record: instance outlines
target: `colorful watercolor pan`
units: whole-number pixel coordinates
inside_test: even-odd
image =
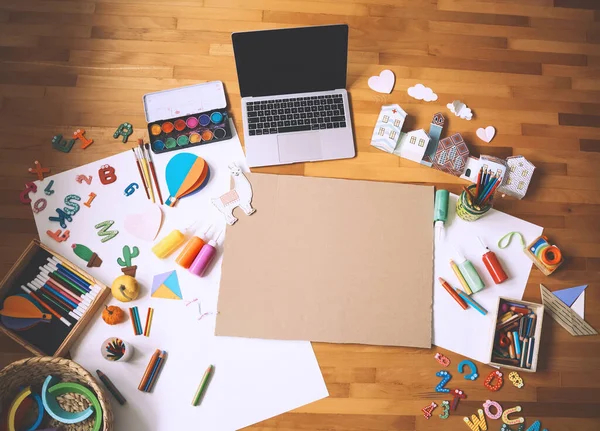
[[[148,123],[148,129],[151,147],[154,153],[162,153],[199,145],[231,139],[232,135],[231,129],[229,123],[229,115],[225,109],[218,109],[207,112],[192,114]]]

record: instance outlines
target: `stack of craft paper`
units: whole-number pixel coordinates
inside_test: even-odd
[[[444,240],[436,241],[435,254],[433,320],[434,331],[433,344],[487,364],[490,359],[489,342],[494,322],[498,296],[516,299],[522,298],[533,262],[524,254],[520,241],[514,240],[508,248],[500,250],[497,246],[498,240],[509,231],[522,232],[527,242],[541,235],[543,228],[493,209],[480,219],[474,222],[467,222],[457,217],[455,212],[457,196],[451,193],[449,201],[449,211]],[[449,264],[450,259],[459,262],[456,247],[472,262],[485,284],[485,289],[475,294],[474,299],[489,311],[485,317],[473,309],[463,310],[437,281],[440,276],[456,288],[462,288]],[[494,284],[482,261],[484,250],[479,243],[478,236],[497,256],[509,277],[507,281],[499,285]]]
[[[119,430],[183,430],[195,426],[212,431],[229,431],[242,428],[327,396],[327,391],[310,343],[304,342],[240,339],[214,336],[215,314],[199,319],[201,312],[216,313],[222,253],[218,254],[206,277],[200,278],[176,265],[175,259],[181,249],[165,260],[158,260],[151,251],[153,242],[143,235],[134,236],[125,227],[125,220],[137,220],[137,225],[150,229],[156,218],[146,219],[149,204],[142,186],[129,196],[123,192],[130,183],[141,183],[131,150],[121,154],[53,176],[38,185],[38,194],[31,197],[43,196],[48,200],[47,208],[34,216],[41,240],[52,249],[84,267],[86,263],[73,253],[71,243],[85,244],[104,260],[100,267],[86,268],[92,275],[109,285],[122,271],[116,259],[122,256],[123,245],[139,247],[139,256],[132,261],[138,267],[136,278],[142,287],[140,298],[132,303],[142,310],[153,307],[154,311],[151,337],[135,337],[129,321],[117,326],[106,325],[98,315],[90,324],[71,351],[73,359],[89,370],[101,369],[111,378],[128,401],[127,408],[114,407],[115,428]],[[175,229],[183,230],[197,220],[202,234],[210,223],[217,233],[226,228],[223,217],[210,202],[210,198],[217,197],[230,189],[231,177],[227,166],[233,162],[248,170],[238,137],[230,140],[183,150],[201,156],[210,166],[210,179],[202,191],[179,202],[176,208],[163,206],[164,220],[157,241]],[[83,205],[68,226],[71,235],[68,241],[59,244],[46,235],[46,231],[59,229],[58,223],[48,221],[48,216],[56,215],[55,208],[63,208],[65,196],[76,193],[85,202],[90,191],[97,194],[89,209]],[[136,390],[149,358],[156,348],[168,351],[168,358],[153,393],[146,394]],[[136,348],[132,360],[126,363],[109,363],[99,354],[103,339],[117,335],[130,343]],[[200,407],[194,408],[190,404],[204,371],[209,364],[215,364],[214,376]],[[164,197],[167,189],[164,176],[166,164],[178,151],[153,156]],[[159,284],[183,300],[164,299],[165,289],[155,289],[163,298],[151,297],[154,275],[177,271]],[[120,232],[112,239],[102,244],[94,225],[107,220],[115,221],[111,228]],[[103,186],[98,180],[98,169],[105,163],[115,168],[117,182]],[[51,178],[55,181],[53,196],[44,196],[43,189]],[[91,184],[77,183],[75,177],[80,174],[93,176]],[[180,289],[176,294],[176,278]],[[112,300],[112,304],[125,305]]]

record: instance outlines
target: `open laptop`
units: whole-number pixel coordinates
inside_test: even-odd
[[[242,102],[243,123],[247,162],[250,167],[286,164],[300,162],[350,158],[355,156],[355,151],[348,98],[345,90],[348,46],[348,25],[329,25],[322,26],[233,33],[232,38]]]

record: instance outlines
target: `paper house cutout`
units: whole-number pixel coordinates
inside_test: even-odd
[[[433,117],[430,125],[429,134],[430,140],[423,158],[421,161],[421,163],[427,166],[431,167],[433,160],[435,154],[437,149],[445,121],[445,119],[442,113],[438,111]]]
[[[573,336],[595,335],[599,333],[592,327],[574,310],[568,306],[552,292],[547,289],[544,285],[540,284],[540,289],[542,301],[545,307],[545,311],[558,323]]]
[[[371,145],[386,152],[393,153],[397,146],[401,134],[401,130],[407,114],[398,104],[394,104],[390,105],[384,105],[381,110],[372,136]]]
[[[506,177],[507,165],[505,160],[493,156],[483,155],[478,159],[471,156],[467,159],[465,170],[460,177],[474,183],[477,181],[478,173],[482,167],[487,170],[500,177],[504,181],[506,181]]]
[[[501,186],[498,187],[497,191],[514,197],[520,199],[521,199],[525,196],[535,169],[535,166],[524,157],[522,156],[513,156],[507,158],[506,161],[508,167],[507,177]]]
[[[394,153],[402,157],[415,162],[420,162],[425,154],[430,138],[428,134],[422,129],[416,130],[401,134],[401,137]]]
[[[179,300],[183,299],[176,271],[174,270],[159,274],[154,276],[152,286],[151,295],[153,298],[172,299]]]
[[[452,175],[460,177],[465,170],[467,160],[469,156],[469,150],[460,133],[457,133],[449,137],[440,140],[434,156],[432,167],[434,168]]]

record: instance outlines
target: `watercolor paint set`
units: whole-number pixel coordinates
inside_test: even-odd
[[[154,153],[161,153],[175,150],[187,147],[211,143],[229,139],[233,136],[231,130],[229,123],[229,116],[226,110],[218,109],[202,113],[183,116],[155,122],[148,124],[148,129],[151,147]]]
[[[227,110],[227,102],[222,81],[213,81],[205,83],[147,94],[143,98],[151,149],[156,154],[227,140],[232,137],[232,131],[230,123],[230,116]]]

